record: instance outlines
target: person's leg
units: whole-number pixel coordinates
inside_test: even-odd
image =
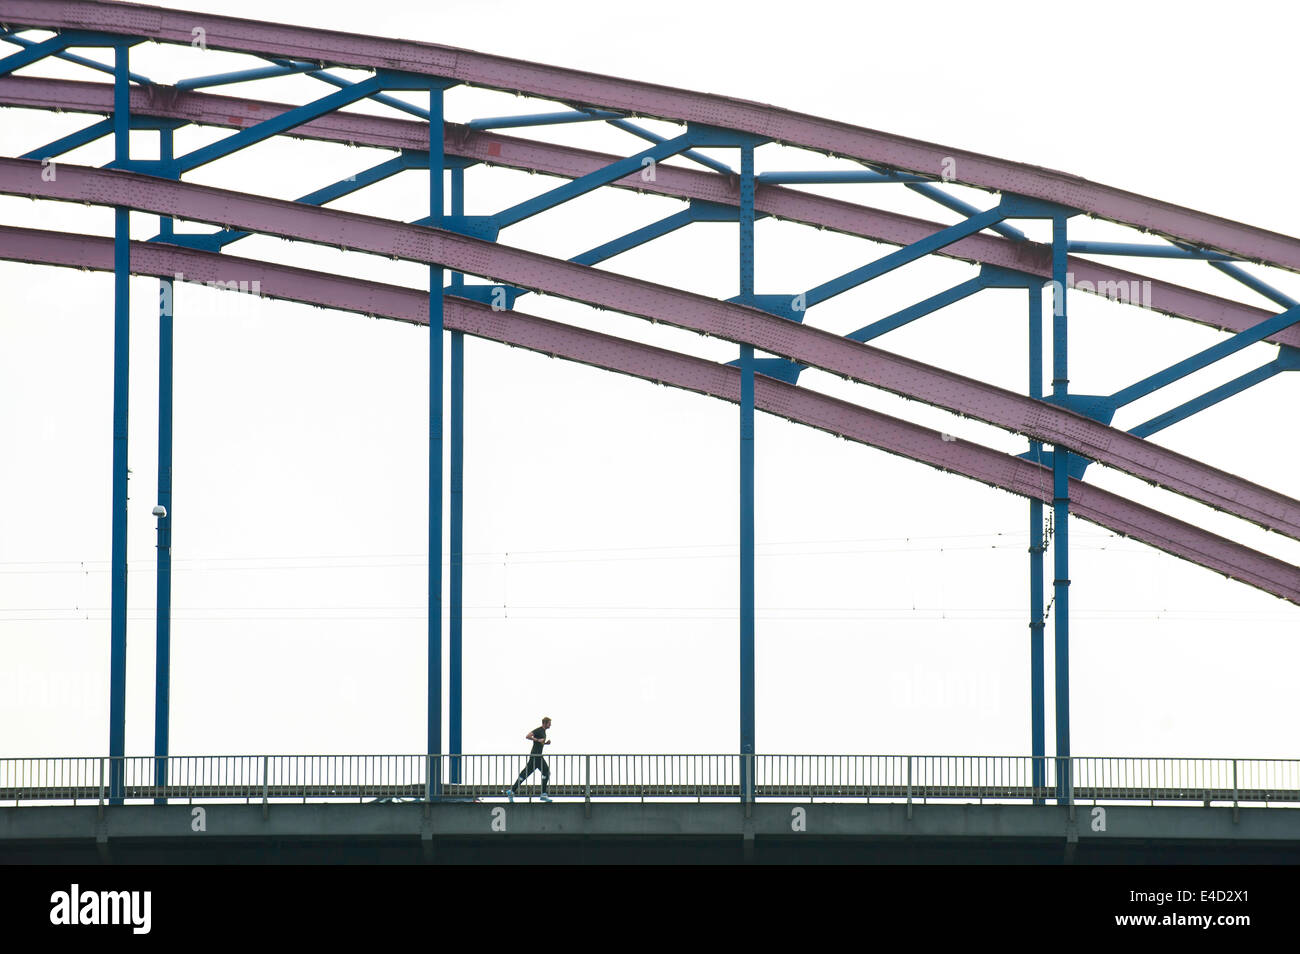
[[[511,791],[517,791],[526,779],[531,775],[534,770],[534,759],[530,757],[521,771],[515,782],[511,787]]]
[[[549,765],[546,760],[539,757],[540,767],[542,779],[541,784],[541,793],[545,796],[548,792],[548,788],[550,776],[550,770]]]

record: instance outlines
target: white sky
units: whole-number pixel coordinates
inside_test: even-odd
[[[1204,4],[1091,3],[1085,13],[1050,4],[704,5],[371,2],[364,24],[349,4],[191,0],[183,8],[437,42],[755,100],[1052,168],[1294,235],[1300,200],[1286,182],[1295,137],[1286,121],[1297,10],[1278,4],[1243,4],[1227,19]],[[184,286],[176,296],[172,753],[421,752],[425,745],[426,332],[411,326]],[[543,713],[554,717],[552,752],[728,752],[737,746],[737,413],[729,404],[471,339],[466,345],[465,751],[515,752]],[[758,751],[765,752],[1029,754],[1027,501],[760,413],[757,434]],[[110,276],[0,263],[6,294],[0,316],[0,646],[0,755],[97,755],[107,750],[113,301]],[[1300,608],[1078,521],[1072,530],[1073,752],[1080,755],[1296,756],[1292,677],[1300,660]],[[133,279],[128,755],[152,752],[158,282]],[[1297,497],[1296,376],[1282,375],[1157,436],[1156,441]],[[1071,391],[1105,394],[1222,338],[1201,326],[1074,294],[1071,298]],[[1027,386],[1024,294],[987,292],[876,341],[878,345],[1022,391]],[[380,161],[385,152],[275,140],[199,170],[188,179],[289,199]],[[600,192],[506,230],[501,241],[565,258],[681,208],[675,200]],[[757,224],[757,292],[798,292],[880,255],[888,248],[783,222]],[[736,294],[736,227],[702,224],[614,260],[605,267],[720,297]],[[844,333],[974,275],[971,265],[924,260],[813,309],[808,323]],[[1087,479],[1297,563],[1300,545],[1093,465]],[[423,288],[424,267],[252,237],[229,251]],[[530,294],[518,308],[725,361],[735,346]],[[991,428],[808,371],[800,383],[1018,454],[1025,442]],[[1270,359],[1277,349],[1261,345],[1123,410],[1114,423],[1127,428]],[[132,52],[132,68],[162,82],[259,64],[250,58],[149,45]],[[0,222],[110,234],[112,211],[1,198]],[[493,212],[559,183],[506,170],[474,168],[467,174],[468,212]],[[410,172],[335,205],[409,221],[427,212],[427,180]],[[94,120],[5,109],[0,117],[0,154],[16,155]],[[446,95],[450,120],[554,109],[554,105],[460,87]],[[1201,263],[1116,263],[1259,305],[1266,302]],[[824,191],[946,222],[954,215],[897,187],[855,186]],[[629,154],[643,146],[619,131],[587,125],[510,132]],[[299,103],[329,88],[298,76],[215,91]],[[764,146],[757,169],[831,168],[826,158]],[[1080,218],[1071,237],[1140,241],[1120,228]],[[50,61],[25,72],[95,80],[96,74]],[[98,166],[112,156],[107,140],[65,158]],[[185,129],[178,153],[225,134]],[[133,156],[153,156],[156,136],[134,135]],[[133,235],[154,235],[156,218],[133,215]],[[1297,295],[1296,275],[1265,276]],[[1049,621],[1048,741],[1053,742]]]

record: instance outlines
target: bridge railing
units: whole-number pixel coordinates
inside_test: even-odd
[[[909,802],[942,799],[1018,802],[1069,799],[1095,801],[1300,804],[1300,760],[1181,758],[1077,757],[1067,761],[1017,756],[641,754],[546,754],[548,795],[561,799],[739,799],[748,767],[755,799],[859,799]],[[26,758],[0,759],[0,804],[227,799],[270,801],[471,799],[500,797],[517,785],[517,798],[541,796],[541,769],[525,755],[415,755],[265,755],[249,756]],[[533,769],[521,785],[516,780],[525,769]]]

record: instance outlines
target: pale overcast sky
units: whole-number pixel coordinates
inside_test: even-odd
[[[1240,4],[1230,19],[1209,3],[839,5],[375,2],[363,7],[278,0],[191,0],[176,7],[441,43],[748,99],[1048,167],[1292,235],[1300,228],[1300,198],[1286,183],[1295,136],[1287,122],[1297,10],[1285,4]],[[172,753],[422,752],[425,744],[426,331],[405,325],[186,286],[176,296]],[[482,341],[466,342],[465,751],[515,753],[544,713],[554,718],[552,752],[731,752],[737,747],[737,409],[721,402]],[[759,413],[757,428],[757,736],[759,752],[1029,754],[1028,502],[1000,491]],[[0,643],[0,756],[97,755],[107,751],[112,372],[112,277],[0,262],[5,294],[0,319]],[[1073,751],[1080,755],[1295,756],[1293,684],[1300,653],[1300,608],[1086,523],[1072,524]],[[152,753],[158,281],[133,279],[128,754]],[[1293,414],[1299,380],[1284,374],[1155,437],[1156,441],[1295,497],[1300,495]],[[1075,294],[1071,299],[1071,390],[1106,394],[1223,338],[1202,326]],[[876,341],[876,345],[1019,390],[1027,388],[1025,295],[987,291]],[[187,179],[289,199],[380,161],[386,152],[277,139],[203,168]],[[565,258],[680,209],[678,201],[603,190],[503,232],[502,242]],[[888,247],[787,223],[757,224],[757,292],[798,292],[883,254]],[[613,260],[605,267],[722,298],[737,293],[736,226],[698,225]],[[972,265],[924,260],[811,310],[808,323],[845,333],[974,275]],[[1094,465],[1086,478],[1295,563],[1300,545]],[[230,252],[424,288],[425,267],[253,237]],[[533,294],[519,309],[725,361],[735,346]],[[799,383],[1015,453],[1025,442],[992,428],[809,371]],[[1272,358],[1275,347],[1260,345],[1124,410],[1114,422],[1125,429]],[[258,64],[247,57],[146,44],[132,52],[132,68],[162,82]],[[112,210],[0,198],[0,222],[110,235]],[[477,166],[467,174],[468,212],[493,212],[557,184],[557,180]],[[427,213],[427,178],[412,171],[335,205],[408,221]],[[94,120],[83,116],[0,110],[0,154],[15,156]],[[1121,261],[1117,264],[1262,306],[1266,302],[1201,263]],[[555,105],[460,87],[446,94],[448,120],[554,109]],[[948,222],[953,214],[896,186],[841,186],[823,192]],[[514,132],[629,155],[643,145],[619,131],[586,124]],[[296,76],[217,91],[296,104],[330,89]],[[757,151],[758,170],[832,167],[826,158],[772,146]],[[1071,237],[1135,240],[1134,233],[1081,217]],[[106,81],[105,77],[50,60],[25,72]],[[65,157],[92,166],[112,157],[108,140]],[[189,129],[177,134],[178,153],[225,134]],[[133,215],[133,235],[154,235],[156,217]],[[132,154],[152,156],[157,137],[138,133]],[[1048,622],[1048,741],[1053,740]],[[1299,295],[1296,275],[1267,278]]]

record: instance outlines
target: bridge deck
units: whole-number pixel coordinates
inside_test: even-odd
[[[891,862],[944,861],[1053,863],[1062,861],[1196,863],[1300,863],[1300,812],[1260,807],[1149,805],[1074,806],[1006,804],[819,802],[698,803],[689,800],[528,803],[465,801],[434,804],[357,802],[167,804],[0,807],[0,863],[179,862],[183,863],[451,861],[552,863],[570,861],[705,863],[735,861]]]
[[[182,802],[216,800],[425,799],[426,793],[424,784],[387,785],[364,784],[270,785],[254,790],[247,785],[126,786],[123,797],[127,800],[151,800],[159,797]],[[975,786],[953,785],[905,786],[895,785],[759,785],[754,788],[756,799],[871,799],[900,800],[956,799],[984,801],[1054,799],[1057,795],[1054,786]],[[1145,802],[1300,803],[1300,789],[1231,789],[1184,786],[1159,788],[1075,787],[1075,801]],[[549,794],[557,798],[636,800],[645,798],[700,799],[740,799],[739,785],[689,784],[607,784],[603,785],[557,784],[549,786]],[[0,803],[25,803],[51,801],[99,802],[106,794],[99,786],[0,788]],[[502,786],[443,784],[441,798],[451,800],[487,798],[506,799]],[[530,784],[517,792],[517,799],[535,798],[541,794],[540,786]]]

